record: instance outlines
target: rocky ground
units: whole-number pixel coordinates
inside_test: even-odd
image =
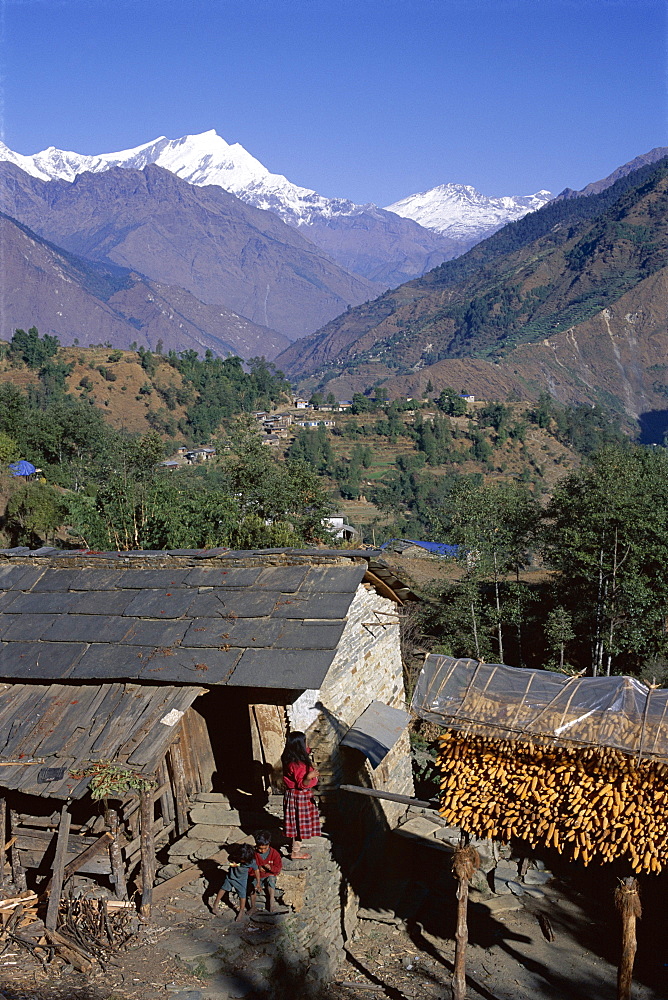
[[[448,997],[453,958],[454,885],[444,851],[417,846],[405,838],[412,857],[411,870],[393,871],[375,893],[367,893],[372,905],[361,909],[358,928],[349,946],[349,954],[327,986],[316,987],[307,970],[291,961],[289,938],[276,950],[274,931],[281,926],[282,916],[270,917],[261,908],[254,919],[235,926],[231,910],[213,917],[199,889],[182,890],[155,910],[154,923],[132,948],[115,956],[105,969],[85,978],[57,960],[46,971],[30,956],[10,947],[0,957],[0,990],[7,1000],[227,1000],[244,997],[255,1000],[359,1000],[386,996],[396,1000],[441,1000]],[[476,880],[469,907],[468,997],[477,1000],[614,1000],[618,927],[612,908],[610,886],[603,880],[597,897],[587,882],[566,871],[553,874],[541,863],[520,879],[515,861],[500,859],[493,877]],[[668,995],[668,957],[651,948],[651,924],[641,925],[638,971],[633,1000],[664,1000]],[[649,900],[648,920],[654,920],[653,903]]]

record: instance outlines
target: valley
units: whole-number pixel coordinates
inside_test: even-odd
[[[652,366],[661,362],[665,352],[666,306],[665,290],[667,173],[664,160],[628,174],[598,194],[557,201],[500,231],[463,256],[330,322],[323,330],[288,347],[277,360],[290,376],[320,390],[349,393],[381,381],[390,394],[418,392],[430,381],[439,389],[449,384],[487,398],[505,398],[513,394],[533,399],[546,390],[562,401],[601,402],[632,419],[649,410],[661,408],[661,391]]]

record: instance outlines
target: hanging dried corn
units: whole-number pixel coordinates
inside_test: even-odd
[[[605,747],[581,749],[510,739],[500,739],[451,731],[444,734],[439,740],[439,765],[441,772],[441,813],[448,822],[477,837],[490,837],[504,842],[517,837],[533,845],[551,846],[575,859],[605,861],[626,858],[635,872],[657,873],[668,863],[668,765],[654,760],[639,760],[619,751]]]

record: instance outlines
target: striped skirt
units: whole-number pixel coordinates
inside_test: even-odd
[[[287,789],[284,793],[284,833],[287,838],[300,841],[321,835],[320,819],[317,808],[313,800],[311,789]]]

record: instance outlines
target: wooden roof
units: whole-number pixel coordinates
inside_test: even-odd
[[[0,786],[33,795],[66,799],[83,797],[90,778],[76,778],[75,774],[97,760],[112,760],[152,777],[174,736],[174,727],[203,689],[196,686],[190,687],[125,683],[71,684],[40,684],[2,683],[0,687]],[[47,769],[64,769],[64,774],[54,779]]]

